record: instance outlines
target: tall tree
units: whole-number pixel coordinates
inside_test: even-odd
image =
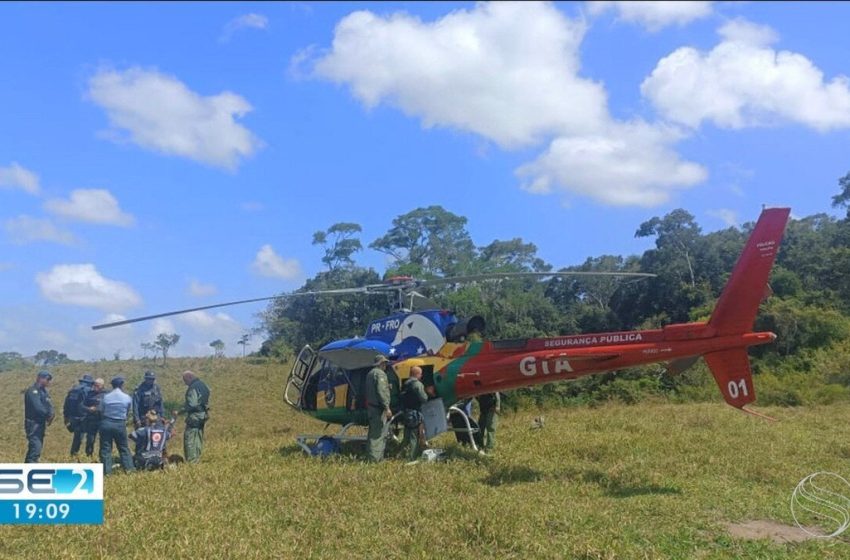
[[[242,357],[245,357],[246,348],[250,345],[250,341],[251,335],[247,333],[243,334],[237,342],[237,344],[242,346]]]
[[[163,366],[166,364],[167,356],[169,349],[179,343],[180,335],[178,334],[159,333],[153,344],[159,349],[163,357]]]
[[[216,358],[221,358],[224,353],[225,343],[221,339],[217,339],[212,342],[208,345],[214,349],[214,354]]]
[[[842,192],[832,197],[832,207],[843,207],[847,209],[848,218],[850,218],[850,171],[845,176],[839,179],[839,186]]]
[[[327,265],[330,271],[340,267],[350,267],[355,265],[352,255],[362,250],[362,243],[356,236],[363,230],[359,224],[353,223],[342,222],[331,225],[327,230],[314,232],[312,245],[321,245],[325,247],[325,253],[321,261]]]
[[[389,255],[395,259],[395,272],[418,276],[459,274],[465,271],[475,256],[475,247],[466,228],[467,219],[446,210],[441,206],[431,206],[427,208],[419,208],[396,218],[392,222],[393,226],[388,233],[372,242],[369,247]]]

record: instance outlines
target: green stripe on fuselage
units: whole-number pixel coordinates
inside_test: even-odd
[[[442,397],[447,406],[454,404],[457,400],[455,388],[456,380],[459,373],[464,364],[470,359],[478,354],[483,346],[483,342],[472,342],[468,347],[465,354],[448,364],[443,371],[435,374],[435,384],[438,395]]]

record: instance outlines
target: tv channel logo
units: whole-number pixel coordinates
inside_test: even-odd
[[[0,523],[23,524],[99,524],[103,522],[103,464],[73,464],[0,464]]]

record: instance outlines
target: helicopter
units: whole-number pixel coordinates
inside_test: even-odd
[[[506,391],[663,361],[671,374],[682,373],[703,356],[727,404],[758,417],[763,415],[745,407],[756,400],[747,348],[770,343],[777,337],[773,332],[751,332],[760,302],[769,291],[767,282],[790,215],[790,208],[764,208],[708,321],[672,324],[655,329],[502,340],[477,340],[468,338],[471,332],[485,333],[484,317],[458,318],[452,311],[436,308],[412,311],[415,301],[428,301],[417,289],[434,285],[506,278],[599,275],[646,277],[655,275],[645,273],[530,272],[518,273],[493,273],[422,280],[406,276],[391,277],[382,283],[358,287],[286,294],[186,309],[93,326],[98,329],[161,317],[231,305],[301,296],[334,296],[383,292],[397,293],[398,311],[369,323],[364,336],[334,341],[316,350],[307,345],[298,353],[284,386],[283,395],[285,404],[324,423],[344,426],[336,436],[343,441],[348,427],[367,425],[366,376],[378,354],[388,357],[392,365],[388,370],[394,422],[400,414],[399,388],[415,365],[421,368],[426,391],[442,402],[443,415],[460,417],[461,423],[453,423],[454,431],[473,433],[478,430],[457,404],[478,395]],[[296,441],[308,452],[304,439],[317,436],[299,436]]]

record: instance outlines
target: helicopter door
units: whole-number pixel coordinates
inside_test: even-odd
[[[308,344],[299,353],[291,370],[284,391],[284,399],[287,404],[299,410],[303,407],[301,400],[303,387],[308,376],[315,365],[317,354]]]

